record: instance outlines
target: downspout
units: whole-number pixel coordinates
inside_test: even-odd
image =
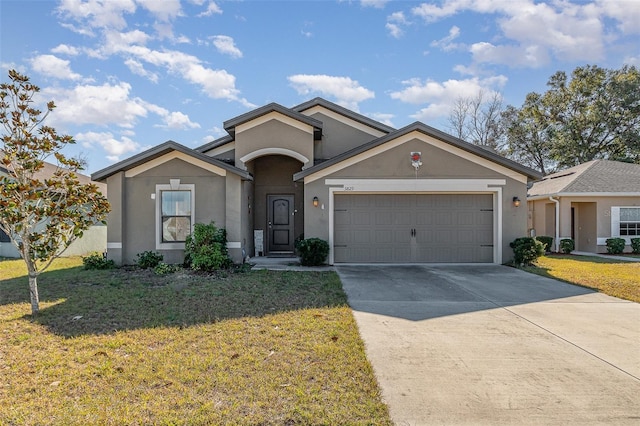
[[[559,238],[560,234],[559,230],[560,218],[560,201],[555,199],[551,196],[550,195],[549,200],[555,203],[555,239],[554,237],[555,245],[555,249],[556,253],[559,252]]]

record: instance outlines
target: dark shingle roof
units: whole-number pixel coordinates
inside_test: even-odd
[[[251,175],[246,171],[235,167],[209,156],[170,140],[164,143],[96,172],[92,174],[92,179],[98,181],[102,181],[112,175],[121,171],[126,171],[173,151],[181,152],[192,157],[221,168],[238,175],[245,179],[252,179]]]
[[[602,193],[640,193],[640,165],[629,163],[607,160],[595,160],[546,176],[540,181],[534,183],[528,192],[528,197],[535,197],[549,195]]]
[[[224,122],[223,125],[226,131],[233,137],[235,134],[235,127],[272,112],[276,112],[314,127],[314,136],[317,140],[321,138],[322,122],[313,118],[300,113],[294,110],[275,103],[270,103],[270,104],[263,106],[231,119]]]

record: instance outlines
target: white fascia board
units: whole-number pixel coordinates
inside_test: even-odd
[[[466,193],[489,192],[494,192],[496,187],[507,185],[505,179],[343,179],[337,178],[335,179],[325,179],[325,185],[342,187],[342,191],[355,192],[444,192],[450,193],[455,192]]]
[[[241,133],[272,120],[276,120],[310,134],[313,134],[314,130],[313,126],[284,115],[275,111],[269,113],[261,116],[242,124],[236,126],[235,131],[236,136]]]
[[[413,131],[396,139],[392,140],[363,152],[305,177],[303,182],[306,184],[325,177],[331,174],[373,157],[410,141],[416,139],[431,145],[469,161],[525,184],[528,182],[526,175],[518,173],[501,165],[436,139],[417,131]]]
[[[207,151],[203,154],[212,157],[231,151],[235,149],[235,141],[234,141],[223,145]]]
[[[317,113],[322,114],[330,118],[371,135],[377,138],[386,135],[387,133],[377,130],[355,120],[349,118],[343,115],[330,110],[320,105],[317,105],[304,111],[301,113],[307,116],[311,116]]]
[[[227,172],[226,170],[222,168],[178,151],[173,151],[152,160],[146,162],[125,172],[125,177],[129,178],[134,177],[140,174],[163,164],[174,159],[180,159],[188,163],[209,171],[220,176],[226,176]]]

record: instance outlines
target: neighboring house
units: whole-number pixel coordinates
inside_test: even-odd
[[[393,128],[320,98],[290,108],[273,103],[223,122],[228,135],[195,149],[169,141],[97,172],[92,175],[93,180],[107,183],[112,211],[108,218],[108,257],[119,263],[134,263],[136,254],[150,249],[162,253],[166,262],[183,262],[184,241],[195,223],[213,223],[227,230],[229,252],[235,262],[242,262],[246,256],[265,255],[270,256],[293,255],[296,237],[318,237],[330,243],[329,262],[475,262],[504,263],[513,256],[508,243],[527,233],[527,212],[525,207],[515,207],[514,199],[525,200],[528,181],[542,178],[538,172],[418,122],[400,129]]]
[[[606,252],[606,238],[623,237],[629,246],[631,238],[640,237],[640,165],[606,160],[594,160],[547,176],[540,181],[534,183],[528,192],[529,227],[535,235],[553,236],[557,252],[559,239],[570,238],[575,241],[576,250],[588,252]],[[625,250],[630,252],[630,246]]]
[[[105,225],[101,224],[97,224],[84,231],[83,236],[75,241],[64,251],[63,256],[76,256],[83,255],[94,252],[102,253],[106,251],[107,241],[107,230]],[[0,257],[15,258],[19,258],[20,254],[7,235],[0,230]],[[57,169],[56,165],[49,163],[45,163],[44,168],[34,176],[41,181],[50,177],[54,174]],[[76,173],[81,184],[86,184],[91,182],[91,177]],[[101,192],[106,195],[107,187],[104,183],[92,182],[96,184]],[[7,175],[8,171],[4,168],[0,166],[0,175]]]

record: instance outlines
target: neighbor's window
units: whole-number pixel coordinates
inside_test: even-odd
[[[620,221],[619,226],[620,236],[640,236],[640,207],[620,207],[619,219]]]
[[[9,236],[1,229],[0,230],[0,242],[10,242],[11,240]]]
[[[161,192],[161,210],[162,242],[184,242],[191,231],[191,209],[192,205],[191,200],[191,191],[187,190],[165,190]]]

